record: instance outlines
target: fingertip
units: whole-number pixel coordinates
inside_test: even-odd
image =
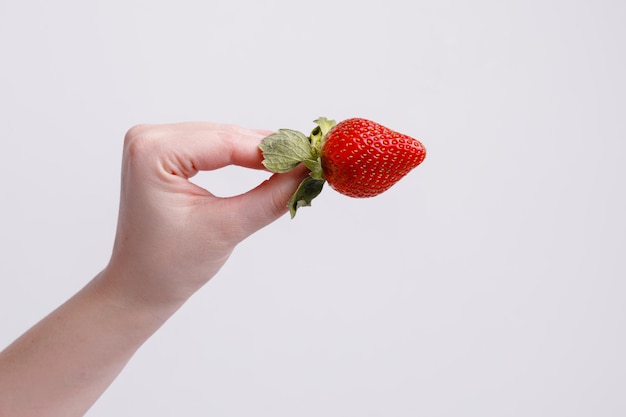
[[[274,132],[262,129],[249,129],[241,128],[238,136],[229,139],[230,147],[231,163],[237,165],[249,168],[256,169],[267,170],[262,163],[264,158],[260,146],[263,139]]]
[[[288,173],[278,174],[274,174],[260,186],[266,188],[263,192],[268,197],[266,202],[268,210],[278,217],[282,215],[288,211],[288,203],[290,199],[296,191],[301,182],[307,177],[310,171],[302,164]]]

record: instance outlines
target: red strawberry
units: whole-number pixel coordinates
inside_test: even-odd
[[[377,123],[365,119],[353,118],[341,122],[331,129],[324,141],[321,148],[321,163],[325,179],[336,191],[347,196],[360,198],[375,196],[387,190],[423,161],[426,155],[426,150],[419,141],[403,134],[398,133]]]
[[[302,162],[311,170],[310,174],[301,184],[288,203],[293,218],[298,208],[304,206],[310,206],[312,200],[321,192],[325,180],[338,192],[345,195],[358,198],[375,196],[387,190],[423,161],[427,152],[419,141],[366,119],[354,118],[342,121],[338,124],[325,118],[320,118],[314,122],[318,124],[309,137],[300,132],[288,129],[282,129],[264,139],[260,145],[264,158],[263,165],[272,172],[283,173],[291,170]]]

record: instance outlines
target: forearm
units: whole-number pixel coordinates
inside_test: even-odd
[[[106,270],[78,293],[24,334],[0,354],[0,417],[43,416],[82,416],[98,398],[120,372],[131,357],[147,338],[151,336],[176,309],[174,305],[155,311],[140,303],[134,304],[118,298],[109,289],[102,275],[110,273]]]

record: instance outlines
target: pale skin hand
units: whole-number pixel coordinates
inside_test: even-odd
[[[194,293],[216,274],[237,244],[259,229],[271,223],[286,212],[288,200],[306,173],[300,169],[273,177],[246,193],[236,197],[218,198],[188,180],[200,170],[214,170],[229,165],[263,169],[258,144],[269,132],[228,125],[200,123],[186,123],[170,125],[137,126],[128,132],[124,145],[121,195],[118,228],[111,260],[105,269],[79,292],[0,353],[0,417],[45,416],[81,416],[86,412],[119,373],[138,348]]]

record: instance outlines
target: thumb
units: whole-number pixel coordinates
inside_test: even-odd
[[[288,211],[288,202],[297,189],[301,181],[309,175],[309,171],[303,164],[286,173],[275,174],[255,188],[243,194],[233,198],[231,209],[231,213],[243,222],[242,226],[245,230],[247,236],[268,225],[283,215]]]

